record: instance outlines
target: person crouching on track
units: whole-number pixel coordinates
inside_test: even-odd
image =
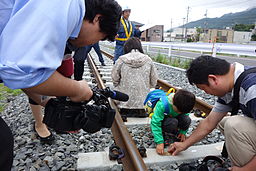
[[[144,54],[140,40],[136,36],[128,39],[124,45],[124,51],[125,55],[120,56],[116,63],[113,67],[112,72],[112,77],[114,88],[115,90],[123,92],[129,95],[129,100],[126,102],[117,102],[118,107],[121,108],[120,112],[124,121],[127,121],[126,117],[146,117],[145,111],[143,105],[144,100],[150,90],[150,88],[154,88],[156,86],[158,77],[152,59],[148,55]]]
[[[170,108],[169,113],[164,113],[165,108],[163,103],[161,99],[155,105],[151,121],[151,128],[154,138],[155,143],[157,144],[156,148],[156,152],[161,155],[164,153],[164,148],[166,144],[167,146],[175,141],[183,141],[187,138],[186,137],[185,135],[191,123],[191,120],[189,116],[189,113],[193,108],[195,104],[195,98],[194,94],[183,89],[179,89],[176,93],[172,93],[168,95],[168,99],[169,107]]]
[[[229,170],[236,171],[255,171],[256,165],[256,138],[255,134],[256,130],[256,72],[254,71],[248,74],[248,71],[252,71],[253,67],[249,66],[245,66],[236,62],[232,64],[223,59],[205,55],[198,57],[192,61],[186,73],[189,83],[204,91],[208,94],[214,95],[218,97],[213,108],[206,119],[202,120],[198,126],[189,137],[182,143],[178,142],[174,143],[168,150],[172,155],[176,155],[185,150],[209,134],[218,126],[218,127],[225,137],[226,149],[232,164],[232,168]],[[227,115],[231,110],[232,116]],[[238,109],[241,109],[241,113],[238,113]]]

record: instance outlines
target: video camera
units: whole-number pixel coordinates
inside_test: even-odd
[[[92,89],[93,95],[91,99],[94,102],[91,104],[87,104],[91,101],[81,102],[73,102],[66,97],[59,97],[50,99],[47,103],[45,107],[45,115],[43,121],[46,125],[58,131],[75,131],[81,129],[87,132],[92,133],[99,131],[102,128],[110,128],[114,120],[115,114],[115,110],[111,108],[108,99],[109,97],[116,100],[123,101],[128,101],[129,96],[123,93],[117,91],[113,91],[109,88],[103,89],[99,89],[96,87]]]

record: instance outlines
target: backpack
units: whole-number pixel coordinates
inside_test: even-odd
[[[156,89],[150,92],[147,96],[144,102],[144,107],[147,115],[148,115],[151,119],[153,115],[153,111],[155,106],[157,102],[161,99],[164,105],[165,109],[164,114],[167,115],[169,113],[170,109],[168,99],[168,95],[173,92],[175,92],[175,89],[173,88],[169,88],[171,89],[167,92],[165,92],[161,89]]]

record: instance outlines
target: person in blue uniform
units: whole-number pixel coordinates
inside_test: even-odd
[[[88,54],[91,50],[93,48],[97,54],[102,66],[105,66],[104,60],[100,49],[99,42],[96,43],[88,46],[87,46],[79,48],[75,51],[74,58],[74,79],[77,80],[82,80],[82,78],[84,71],[84,63],[86,59]]]
[[[105,39],[113,41],[118,30],[122,10],[118,3],[114,0],[75,0],[65,1],[61,0],[49,1],[27,0],[1,0],[0,8],[0,78],[6,86],[12,89],[21,89],[31,98],[39,104],[45,103],[40,95],[59,96],[69,96],[72,101],[78,101],[89,100],[93,93],[86,81],[78,81],[67,78],[63,76],[56,70],[61,64],[66,44],[67,41],[69,46],[76,47],[80,47],[92,44]],[[13,138],[10,130],[4,121],[0,117],[0,138],[5,140],[0,142],[0,166],[1,170],[10,170],[13,158]]]
[[[129,38],[134,36],[134,32],[135,28],[134,24],[130,21],[129,22],[129,18],[131,11],[131,9],[127,6],[123,6],[122,9],[122,16],[120,20],[120,27],[117,33],[115,40],[116,40],[116,44],[114,54],[114,64],[118,58],[122,55],[124,54],[123,49],[124,44]]]
[[[140,39],[141,37],[141,33],[142,35],[143,31],[140,31],[139,26],[135,26],[134,37],[136,37]]]

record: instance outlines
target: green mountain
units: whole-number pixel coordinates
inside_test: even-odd
[[[232,28],[235,24],[255,24],[256,20],[256,7],[250,9],[248,9],[244,11],[235,13],[232,13],[226,14],[218,18],[204,18],[196,21],[190,22],[187,24],[185,24],[184,27],[188,28],[200,27],[203,28],[209,28],[222,29],[228,27]],[[182,27],[183,27],[183,26],[179,26]]]

